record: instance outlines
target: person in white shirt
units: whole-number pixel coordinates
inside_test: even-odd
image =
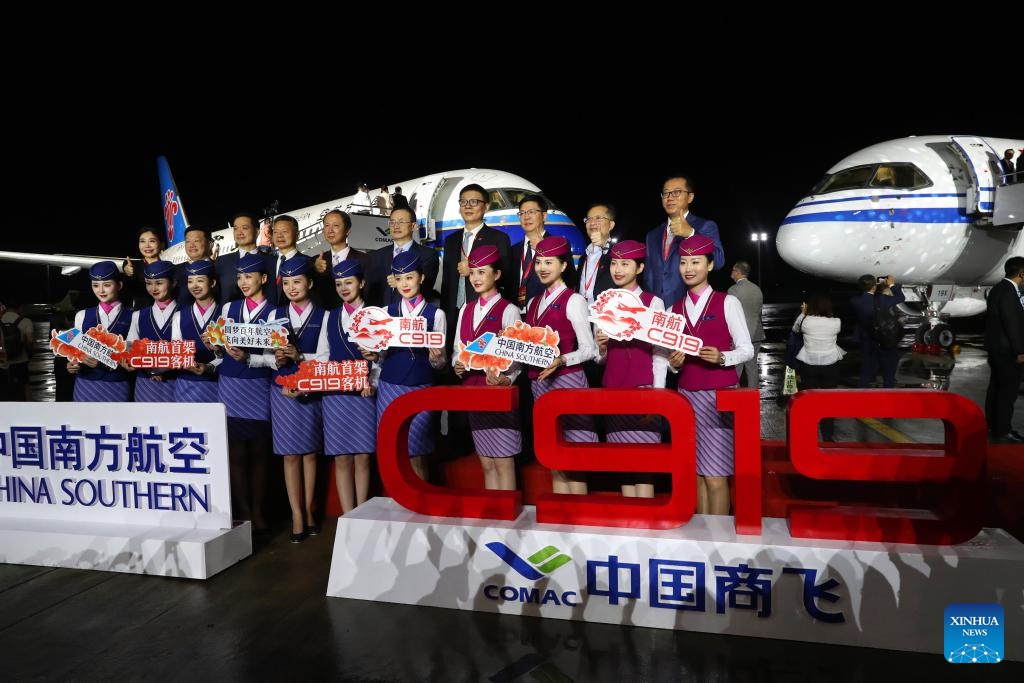
[[[537,246],[534,269],[544,290],[528,302],[525,322],[532,327],[549,327],[558,334],[559,355],[544,370],[532,366],[528,371],[534,401],[551,390],[570,388],[589,388],[582,364],[596,358],[597,348],[588,316],[588,307],[585,299],[574,291],[578,282],[572,259],[571,248],[567,239],[562,236],[552,236],[540,241]],[[565,416],[560,420],[564,439],[569,442],[594,442],[598,441],[592,414]],[[587,491],[585,472],[552,471],[553,492],[586,495]]]
[[[368,186],[364,183],[357,185],[357,191],[352,202],[348,207],[352,212],[362,214],[370,214],[373,206],[371,202],[368,190]]]
[[[797,318],[792,329],[803,335],[804,343],[796,358],[804,364],[800,375],[800,389],[825,389],[836,388],[839,383],[839,362],[845,355],[845,351],[837,345],[837,339],[841,325],[840,319],[834,315],[831,298],[825,293],[814,293],[801,307],[801,313]],[[822,419],[821,424],[821,433],[823,441],[834,441],[835,428],[833,419]]]
[[[615,212],[613,207],[607,204],[597,203],[589,208],[584,222],[591,244],[587,246],[581,265],[579,291],[587,300],[588,304],[592,304],[596,296],[614,286],[612,281],[609,251],[612,245],[611,233],[615,226]]]
[[[496,285],[503,275],[500,253],[495,245],[480,245],[473,249],[468,258],[469,280],[478,296],[477,300],[463,304],[457,317],[455,337],[455,350],[452,361],[454,370],[464,386],[512,386],[519,373],[519,364],[511,361],[495,364],[489,363],[493,357],[470,354],[466,349],[474,341],[486,333],[499,334],[520,320],[519,307],[501,297]],[[513,410],[505,412],[470,412],[468,418],[474,445],[484,473],[485,488],[493,490],[516,490],[514,457],[522,450],[522,439],[519,411]]]

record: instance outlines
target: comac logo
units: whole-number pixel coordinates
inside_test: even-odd
[[[537,580],[554,571],[565,564],[571,562],[571,557],[561,553],[559,549],[550,545],[543,548],[525,559],[521,558],[507,546],[500,542],[492,542],[485,545],[503,561],[524,577],[531,580]]]
[[[553,546],[547,546],[524,559],[504,544],[500,542],[490,542],[485,546],[522,577],[532,581],[543,579],[560,567],[572,561],[570,557]],[[489,584],[482,589],[483,597],[498,602],[508,602],[531,603],[541,605],[576,606],[580,604],[577,592],[573,591],[558,592],[545,586],[524,586]]]

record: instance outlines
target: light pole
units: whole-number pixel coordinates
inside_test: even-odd
[[[763,276],[761,269],[761,259],[762,243],[766,242],[768,238],[768,234],[764,232],[756,233],[751,233],[751,241],[755,242],[757,246],[757,281],[759,285],[764,286]]]

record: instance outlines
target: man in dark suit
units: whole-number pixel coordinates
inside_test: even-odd
[[[299,233],[298,221],[293,216],[281,214],[275,217],[271,226],[271,237],[277,256],[272,256],[267,273],[267,282],[264,288],[264,295],[273,307],[287,301],[283,291],[281,268],[285,261],[300,254],[297,248],[297,241]]]
[[[588,209],[584,224],[591,243],[587,248],[581,263],[579,293],[585,297],[589,303],[593,303],[596,297],[604,291],[613,288],[614,284],[611,277],[610,264],[611,233],[615,226],[615,210],[610,204],[594,203]]]
[[[489,206],[489,193],[479,184],[471,184],[461,189],[459,197],[460,214],[464,222],[464,228],[448,236],[445,241],[442,268],[441,306],[447,317],[449,347],[454,336],[457,314],[462,304],[477,300],[477,294],[469,282],[468,255],[475,246],[492,245],[497,248],[500,256],[500,270],[506,273],[510,262],[510,240],[504,232],[491,228],[484,223],[484,216]],[[498,283],[499,293],[508,300],[512,300],[511,277],[507,282],[503,276]]]
[[[329,247],[314,260],[314,267],[317,273],[313,293],[325,309],[335,309],[343,303],[337,293],[331,269],[343,260],[350,259],[358,261],[365,272],[368,267],[368,253],[349,247],[347,238],[351,230],[351,218],[347,213],[338,209],[334,209],[325,214],[322,220],[322,235]]]
[[[408,200],[402,192],[402,188],[400,186],[396,186],[395,192],[391,196],[392,210],[403,208],[410,208]]]
[[[873,333],[875,312],[876,308],[883,310],[892,308],[905,301],[905,296],[891,275],[877,279],[871,274],[864,274],[859,279],[862,292],[849,300],[856,317],[856,325],[853,337],[861,346],[861,367],[859,375],[859,388],[868,388],[880,369],[884,388],[894,388],[896,371],[900,353],[897,348],[881,348]]]
[[[263,253],[267,262],[267,273],[271,270],[273,259],[267,248],[259,248],[256,244],[258,233],[259,220],[253,213],[241,212],[234,215],[230,221],[237,250],[220,256],[215,261],[219,294],[218,299],[218,304],[222,305],[227,302],[240,298],[241,295],[237,287],[237,276],[236,269],[238,262],[242,255]],[[271,300],[267,297],[271,305],[276,305],[276,300]]]
[[[213,241],[209,230],[195,226],[189,226],[185,228],[184,247],[187,258],[185,262],[176,264],[174,271],[174,277],[178,287],[177,305],[179,309],[185,309],[192,304],[192,298],[187,286],[187,279],[186,266],[194,261],[211,258]]]
[[[735,284],[729,288],[728,294],[734,296],[740,301],[751,340],[754,345],[755,353],[752,359],[742,364],[737,366],[741,386],[751,388],[759,388],[759,376],[757,358],[759,343],[765,340],[762,322],[763,294],[759,286],[748,279],[750,271],[750,264],[745,261],[738,261],[734,265],[730,274]]]
[[[1005,185],[1015,183],[1015,171],[1013,158],[1014,156],[1014,148],[1005,149],[1003,158],[999,160],[998,164],[1000,175],[998,181],[1000,185]]]
[[[508,285],[512,295],[509,300],[517,304],[523,314],[529,300],[543,291],[544,287],[537,277],[533,267],[536,246],[540,241],[549,236],[545,228],[545,220],[548,207],[546,200],[541,195],[531,194],[523,197],[519,204],[519,220],[524,233],[523,241],[512,246],[510,257]],[[503,271],[503,281],[505,276]]]
[[[679,271],[678,245],[681,240],[696,234],[705,235],[714,242],[714,268],[718,269],[724,266],[724,251],[721,244],[718,227],[715,222],[697,216],[689,212],[689,207],[694,198],[693,181],[688,176],[677,175],[666,178],[661,191],[661,201],[667,216],[666,222],[651,230],[646,237],[647,261],[643,276],[643,289],[661,298],[668,309],[687,291]]]
[[[394,287],[394,277],[391,272],[392,260],[397,253],[410,251],[418,255],[422,263],[424,275],[423,294],[428,301],[433,302],[437,300],[437,294],[434,288],[439,270],[439,258],[435,250],[414,241],[412,235],[417,222],[415,214],[410,208],[392,210],[389,223],[393,245],[380,248],[369,253],[367,258],[366,301],[369,306],[384,306],[401,301],[401,296]]]
[[[1012,429],[1013,407],[1019,392],[1024,364],[1024,306],[1019,288],[1024,280],[1024,256],[1007,259],[1004,265],[1005,278],[992,287],[988,295],[985,340],[990,376],[985,405],[986,418],[993,441],[1004,443],[1024,443],[1024,436]]]

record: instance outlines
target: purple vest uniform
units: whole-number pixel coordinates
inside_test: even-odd
[[[688,297],[688,292],[674,304],[671,310],[687,318],[685,329],[686,334],[701,338],[706,346],[712,346],[722,350],[732,350],[733,344],[725,316],[724,305],[726,294],[713,290],[708,301],[695,326],[690,323],[685,311],[685,302]],[[691,391],[708,390],[737,385],[736,367],[725,367],[714,364],[695,356],[688,356],[679,371],[679,388]]]
[[[628,388],[653,385],[653,347],[650,343],[634,339],[628,341],[609,339],[608,341],[602,385],[609,388]],[[650,307],[655,294],[641,291],[639,297],[645,306]]]
[[[505,309],[511,303],[500,297],[490,309],[477,328],[473,328],[473,308],[479,305],[478,301],[471,302],[463,308],[461,315],[460,341],[467,345],[486,332],[498,333],[502,331],[502,321]],[[463,385],[475,386],[486,384],[486,373],[481,370],[472,370],[467,372],[463,378]]]
[[[558,346],[561,356],[577,349],[577,341],[574,328],[567,315],[567,305],[569,298],[575,293],[567,287],[548,306],[538,319],[538,312],[541,300],[546,294],[546,290],[531,300],[528,306],[526,317],[526,323],[532,326],[549,326],[559,334],[559,342]],[[561,366],[548,379],[571,373],[582,372],[582,365]],[[527,373],[531,380],[536,379],[542,369],[531,366]]]

